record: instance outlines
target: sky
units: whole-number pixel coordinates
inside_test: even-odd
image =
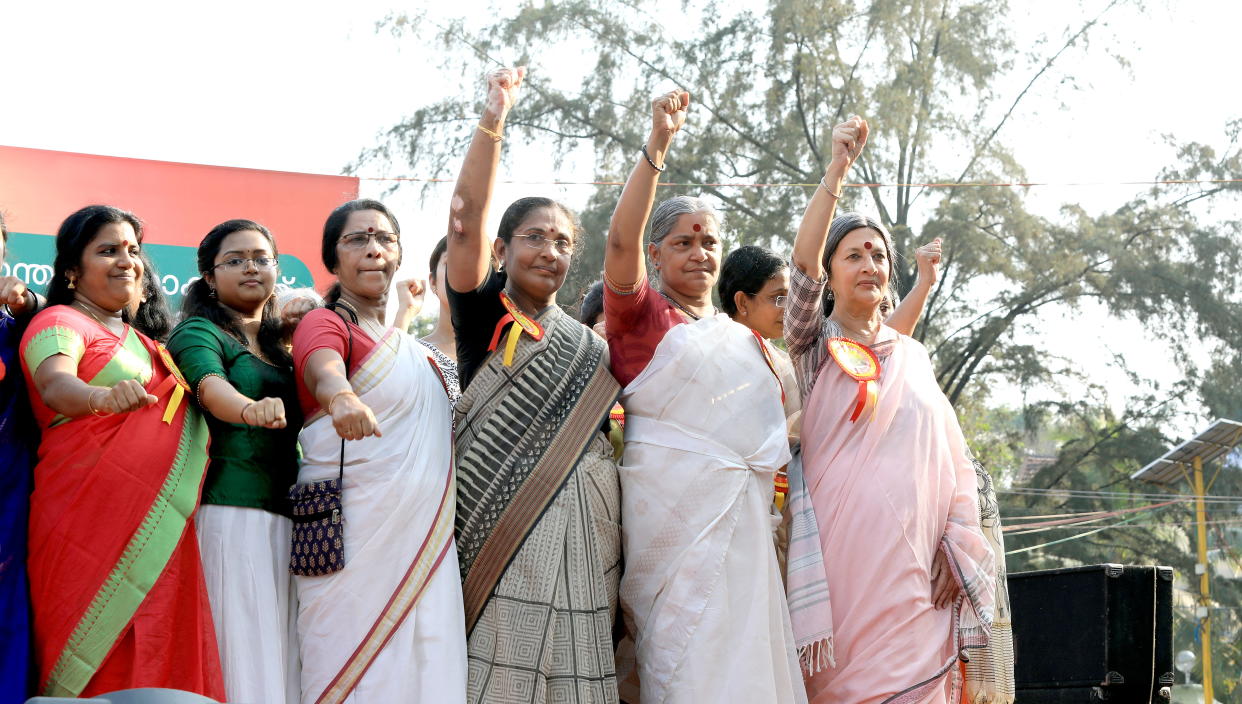
[[[479,92],[478,80],[439,73],[435,48],[377,29],[376,22],[394,10],[444,17],[444,6],[377,0],[343,2],[250,0],[196,3],[138,0],[44,2],[9,0],[0,4],[0,144],[118,156],[312,173],[338,173],[383,131],[419,107],[457,91]],[[1242,116],[1232,72],[1242,5],[1231,0],[1149,0],[1144,11],[1123,11],[1098,32],[1089,50],[1073,59],[1073,72],[1038,84],[1001,134],[1035,182],[1113,183],[1151,180],[1174,157],[1162,135],[1224,146],[1224,124]],[[450,186],[435,187],[424,203],[410,187],[391,198],[407,233],[431,233],[406,243],[408,266],[417,267],[442,231]],[[1013,32],[1019,47],[1035,49],[1041,37],[1058,44],[1068,23],[1105,0],[1017,2]],[[1105,356],[1144,334],[1134,323],[1102,318],[1083,341],[1082,317],[1053,313],[1041,320],[1041,334],[1065,335]],[[1052,216],[1061,202],[1076,200],[1096,212],[1118,206],[1143,187],[1110,185],[1058,186],[1030,188],[1027,201],[1035,211]],[[591,192],[587,187],[501,187],[497,201],[538,192],[581,206]],[[1131,362],[1142,371],[1159,374],[1169,367],[1161,355],[1129,351]],[[450,5],[453,12],[478,15],[490,11],[484,1],[460,0]],[[378,196],[383,184],[364,180],[361,193]],[[563,181],[591,176],[589,165],[580,173],[554,174]],[[1114,50],[1130,59],[1128,69],[1109,57]]]

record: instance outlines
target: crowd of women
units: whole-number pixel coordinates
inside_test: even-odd
[[[316,704],[330,702],[643,702],[1010,702],[1014,694],[1000,527],[988,474],[973,460],[923,347],[911,337],[940,264],[938,240],[917,251],[919,281],[903,301],[895,296],[893,239],[877,221],[835,209],[844,177],[867,143],[869,124],[857,116],[833,128],[831,158],[803,216],[790,260],[750,245],[722,257],[721,217],[706,201],[681,195],[655,205],[656,187],[692,100],[684,90],[659,96],[652,102],[650,132],[619,198],[607,236],[604,270],[571,317],[555,302],[583,234],[572,211],[554,200],[529,196],[507,206],[494,241],[485,232],[508,118],[526,75],[521,68],[495,71],[452,198],[447,235],[431,254],[429,286],[441,303],[438,326],[422,340],[405,333],[422,286],[394,280],[403,252],[399,220],[377,200],[351,200],[326,217],[322,260],[335,279],[321,302],[277,292],[277,239],[260,222],[230,219],[206,233],[176,327],[142,250],[142,222],[114,206],[89,206],[70,215],[57,231],[54,276],[43,300],[14,278],[0,278],[0,502],[0,702],[19,702],[32,693],[78,698],[133,687],[170,687],[229,702]]]

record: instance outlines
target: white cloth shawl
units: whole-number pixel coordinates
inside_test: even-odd
[[[625,389],[621,401],[626,410],[625,453],[620,472],[626,567],[620,597],[635,639],[642,704],[706,702],[806,702],[806,698],[772,537],[780,519],[772,510],[775,471],[790,460],[780,388],[751,330],[721,315],[669,330],[646,369]]]

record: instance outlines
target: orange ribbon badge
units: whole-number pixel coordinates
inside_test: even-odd
[[[496,327],[488,349],[490,351],[495,350],[498,345],[500,336],[504,326],[512,322],[517,324],[511,327],[506,340],[503,362],[504,366],[511,366],[517,342],[522,332],[525,332],[537,341],[542,339],[544,331],[537,321],[530,318],[517,307],[503,291],[499,294],[502,303],[508,312],[501,318]]]
[[[868,347],[854,340],[842,337],[831,337],[826,342],[828,352],[841,369],[849,376],[859,382],[854,408],[850,418],[851,423],[857,421],[865,411],[869,421],[874,414],[878,395],[877,381],[880,375],[880,363],[873,351]]]

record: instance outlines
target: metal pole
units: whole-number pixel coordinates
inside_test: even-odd
[[[1198,455],[1193,458],[1198,551],[1198,558],[1202,571],[1200,576],[1201,605],[1205,610],[1205,616],[1201,619],[1202,631],[1201,649],[1202,653],[1204,703],[1210,704],[1214,702],[1212,674],[1210,613],[1209,567],[1208,563],[1205,507],[1204,498],[1205,494],[1202,461]]]

